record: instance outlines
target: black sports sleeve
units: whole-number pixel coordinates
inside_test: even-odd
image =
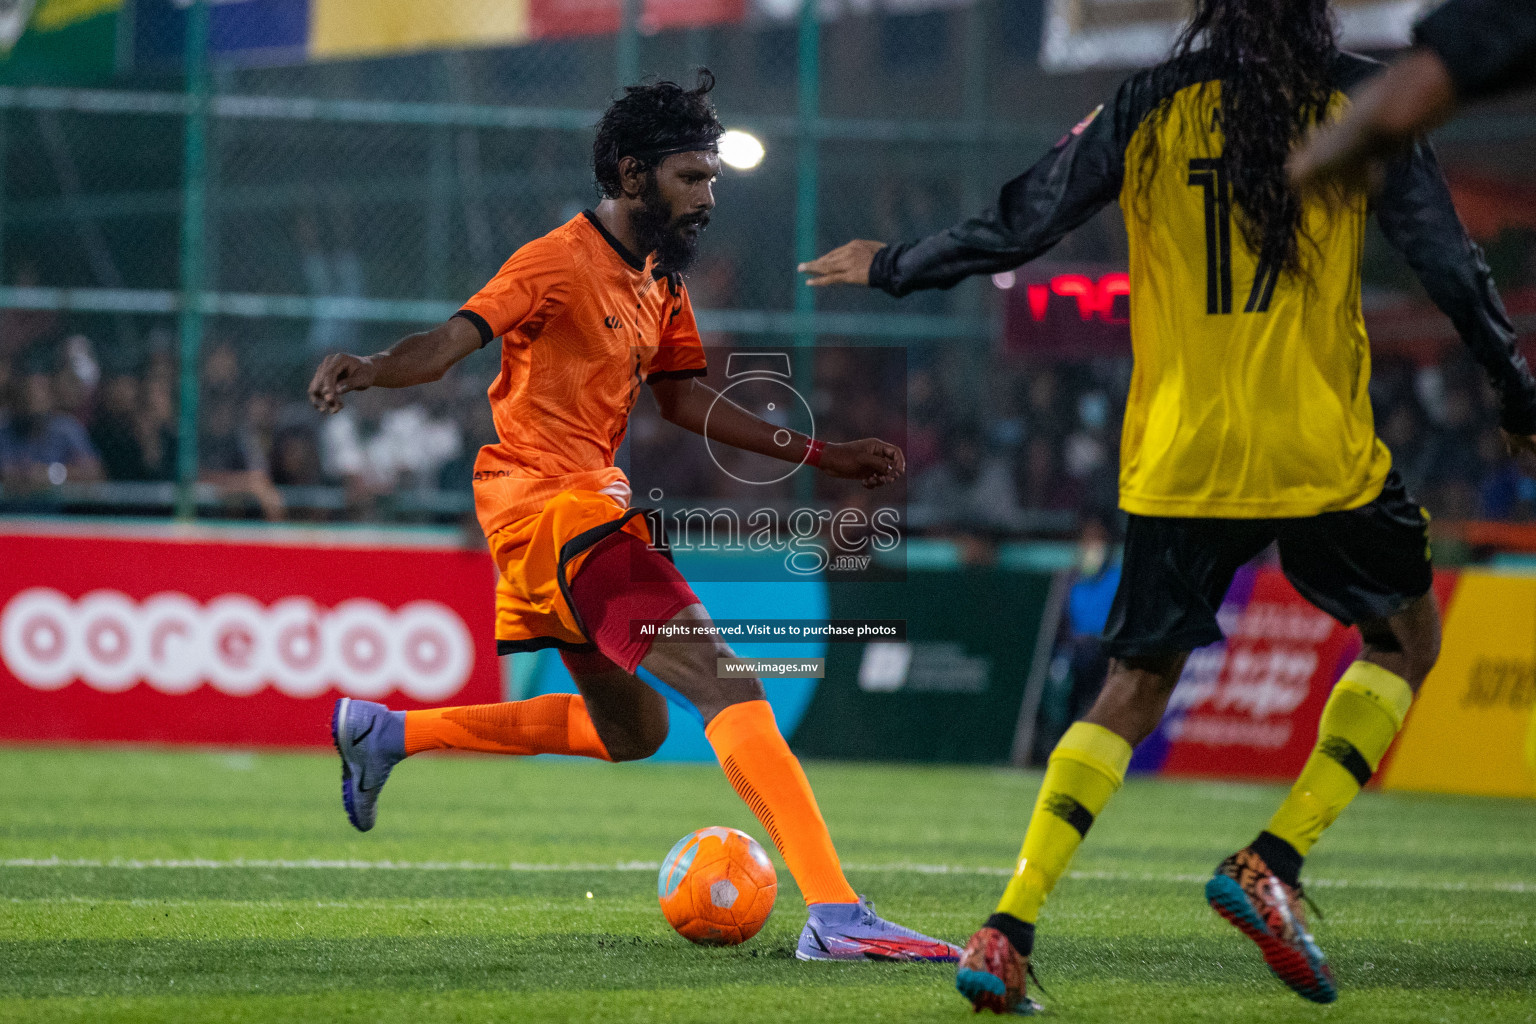
[[[475,327],[480,336],[482,348],[495,338],[494,332],[484,317],[470,309],[460,309],[451,316],[464,319]]]
[[[1018,266],[1044,253],[1072,229],[1081,224],[1119,194],[1124,164],[1124,147],[1116,138],[1117,115],[1101,106],[1053,147],[1051,151],[1028,170],[1003,186],[995,208],[919,241],[888,245],[877,253],[870,269],[870,285],[898,297],[920,289],[949,288],[971,275],[998,273]]]
[[[1488,376],[1502,403],[1501,425],[1512,434],[1536,435],[1536,382],[1516,346],[1516,336],[1480,248],[1468,236],[1456,212],[1448,186],[1428,143],[1419,139],[1409,152],[1388,163],[1376,215],[1387,238],[1404,256],[1438,308],[1447,315]]]
[[[1473,100],[1536,82],[1536,3],[1531,0],[1450,0],[1423,18],[1415,28],[1415,42],[1435,52],[1446,65],[1460,100]]]

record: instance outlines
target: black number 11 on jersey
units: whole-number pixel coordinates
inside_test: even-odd
[[[1230,188],[1224,162],[1221,158],[1196,158],[1189,161],[1189,186],[1202,188],[1204,201],[1207,271],[1207,314],[1228,314],[1232,313],[1233,279],[1231,256],[1231,207]],[[1267,312],[1279,274],[1279,267],[1260,261],[1244,312]]]

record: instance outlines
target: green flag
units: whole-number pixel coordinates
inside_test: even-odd
[[[0,85],[99,85],[112,77],[116,64],[118,22],[123,0],[0,0]]]

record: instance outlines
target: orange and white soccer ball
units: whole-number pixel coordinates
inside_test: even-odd
[[[666,919],[682,936],[700,945],[727,946],[744,942],[759,932],[772,911],[777,889],[776,872],[761,845],[743,831],[724,827],[708,827],[687,835],[674,846],[662,863],[658,883],[658,898]]]

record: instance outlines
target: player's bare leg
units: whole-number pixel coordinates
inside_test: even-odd
[[[664,742],[669,730],[669,714],[666,699],[653,688],[602,655],[595,653],[564,656],[564,660],[584,701],[585,710],[610,756],[614,762],[640,760],[652,756]]]
[[[719,678],[716,658],[733,656],[729,647],[720,641],[657,640],[640,663],[696,708],[728,780],[762,823],[799,885],[810,912],[795,955],[804,960],[844,960],[849,959],[954,961],[959,951],[953,946],[883,920],[849,886],[805,774],[779,732],[760,681],[753,677]],[[684,607],[670,622],[688,627],[695,637],[712,622],[701,604]]]
[[[1299,876],[1303,860],[1324,831],[1354,798],[1373,773],[1402,724],[1412,700],[1438,658],[1441,636],[1438,607],[1432,591],[1414,600],[1395,615],[1359,624],[1365,647],[1334,688],[1320,718],[1317,743],[1286,799],[1253,843],[1224,860],[1205,889],[1210,905],[1260,947],[1266,963],[1280,980],[1305,999],[1327,1003],[1338,997],[1331,969],[1308,929]]]
[[[1359,660],[1373,663],[1402,678],[1415,695],[1438,660],[1442,639],[1442,626],[1437,600],[1431,591],[1410,603],[1398,613],[1385,619],[1363,623],[1359,626],[1364,644]]]
[[[1087,716],[1068,730],[1050,756],[1014,875],[995,911],[966,945],[956,977],[957,988],[977,1008],[1002,1013],[1033,1013],[1040,1007],[1028,997],[1026,989],[1037,918],[1043,903],[1067,867],[1095,819],[1122,782],[1133,746],[1151,733],[1161,719],[1183,667],[1187,652],[1150,657],[1112,659],[1104,687]]]
[[[1104,686],[1084,721],[1097,724],[1121,737],[1132,747],[1148,737],[1161,721],[1188,656],[1184,653],[1137,658],[1112,659]]]

